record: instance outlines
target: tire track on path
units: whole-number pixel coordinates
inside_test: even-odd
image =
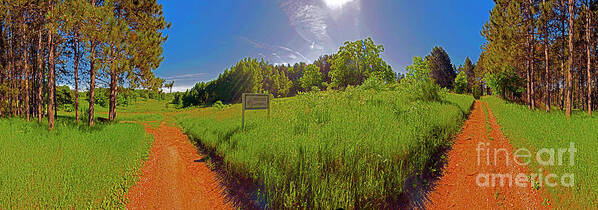
[[[204,162],[196,161],[202,158],[198,153],[196,148],[178,128],[167,125],[163,120],[157,129],[145,124],[146,132],[150,133],[155,139],[151,148],[149,159],[144,164],[141,177],[137,184],[131,187],[127,195],[129,202],[126,207],[129,209],[232,209],[231,203],[227,201],[223,192],[223,187],[220,185],[216,174],[208,168]]]
[[[521,173],[529,175],[527,167],[515,164],[512,160],[514,148],[503,134],[490,109],[483,102],[475,101],[473,109],[461,132],[456,138],[451,150],[447,154],[448,162],[443,170],[443,174],[435,184],[434,188],[428,194],[424,205],[429,209],[527,209],[541,209],[548,208],[542,205],[541,191],[533,189],[529,183],[527,187],[517,186],[514,182],[515,176]],[[483,183],[484,179],[477,180],[479,173],[488,174],[513,174],[513,183],[510,187],[507,181],[503,186],[497,179],[494,185],[486,186],[477,185],[479,180]],[[486,126],[486,116],[481,106],[485,106],[488,112],[489,131]],[[511,157],[508,163],[504,153],[505,149]],[[495,149],[503,149],[499,154],[494,158]],[[483,142],[485,150],[479,151],[479,147]]]

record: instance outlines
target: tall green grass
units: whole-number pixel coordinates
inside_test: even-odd
[[[90,130],[84,126],[80,127],[72,124],[72,119],[59,118],[54,132],[47,131],[47,126],[26,122],[20,119],[0,119],[0,209],[14,209],[33,208],[37,209],[96,208],[124,208],[125,195],[130,186],[136,182],[138,172],[141,165],[141,160],[147,158],[152,140],[150,136],[146,134],[142,126],[134,124],[120,124],[104,125],[100,124]]]
[[[534,153],[540,149],[545,148],[551,149],[568,148],[571,141],[577,150],[575,154],[575,165],[569,166],[568,161],[569,157],[567,152],[564,158],[565,164],[560,166],[541,166],[534,161],[530,166],[533,172],[537,173],[540,168],[551,173],[555,173],[560,176],[566,173],[575,173],[575,186],[569,189],[546,187],[552,198],[556,203],[557,207],[581,205],[594,208],[598,206],[598,160],[598,117],[589,118],[585,112],[574,112],[570,119],[566,119],[564,113],[556,110],[549,113],[528,110],[525,106],[508,103],[496,97],[486,97],[482,100],[487,102],[502,128],[504,133],[515,148],[527,148]]]
[[[339,207],[350,208],[369,208],[384,207],[403,193],[406,178],[420,174],[434,161],[432,156],[440,149],[451,144],[450,138],[459,130],[465,114],[469,112],[473,100],[471,96],[447,95],[444,102],[409,101],[408,93],[393,91],[376,92],[349,88],[343,92],[330,91],[304,94],[291,98],[273,100],[271,117],[267,119],[265,111],[248,111],[245,116],[246,129],[241,129],[240,104],[224,109],[206,108],[194,113],[187,113],[177,116],[177,122],[188,135],[223,158],[226,170],[233,174],[244,176],[261,186],[263,198],[270,208],[302,208],[315,209]]]

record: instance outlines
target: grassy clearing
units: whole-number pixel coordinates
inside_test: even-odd
[[[207,108],[177,116],[177,122],[187,134],[222,157],[230,174],[245,176],[262,186],[262,198],[271,208],[323,208],[338,207],[353,208],[357,207],[366,208],[382,207],[402,194],[407,177],[420,174],[433,162],[432,157],[439,149],[450,144],[450,138],[457,132],[473,101],[471,96],[447,94],[445,102],[409,101],[407,93],[392,91],[378,92],[349,89],[344,92],[328,92],[310,93],[290,98],[273,100],[272,116],[267,120],[265,111],[250,111],[246,113],[246,129],[241,131],[240,104],[225,108]]]
[[[86,127],[73,125],[71,118],[59,118],[54,132],[47,131],[47,125],[26,122],[20,119],[0,119],[0,209],[25,208],[45,209],[88,208],[124,208],[125,195],[130,186],[136,182],[138,170],[141,166],[141,160],[147,158],[152,140],[151,136],[147,135],[141,125],[133,124],[120,124],[104,125],[100,124],[91,129]]]
[[[178,110],[173,105],[168,102],[171,102],[166,100],[144,99],[139,99],[135,101],[131,101],[131,104],[124,106],[117,106],[117,121],[162,121],[163,117],[161,113],[170,112],[174,112]],[[95,117],[108,118],[108,107],[103,107],[99,105],[95,105]],[[80,110],[88,110],[88,102],[84,98],[80,98]],[[75,114],[74,112],[68,112],[60,110],[58,112],[59,117],[60,116],[70,117],[74,118]],[[80,111],[81,121],[87,121],[82,119],[83,117],[88,116]]]
[[[534,160],[530,166],[536,173],[541,167],[545,171],[555,173],[560,176],[566,173],[574,173],[575,185],[571,188],[555,187],[546,187],[557,207],[573,205],[580,205],[588,207],[594,207],[598,206],[598,159],[598,154],[596,150],[598,146],[598,117],[589,118],[585,112],[575,112],[568,121],[563,113],[555,110],[550,113],[528,110],[525,106],[508,103],[496,97],[486,97],[482,100],[487,101],[490,108],[498,119],[504,133],[516,148],[526,148],[532,151],[532,156],[540,149],[545,148],[558,150],[558,148],[569,148],[570,141],[574,143],[577,150],[575,154],[575,162],[573,166],[569,166],[569,156],[567,152],[563,158],[563,165],[547,166],[541,166]]]

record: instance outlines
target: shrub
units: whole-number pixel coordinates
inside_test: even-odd
[[[510,95],[514,99],[520,97],[524,90],[523,83],[524,85],[524,80],[518,76],[513,67],[508,66],[503,68],[500,72],[491,74],[492,73],[488,73],[484,76],[484,80],[492,90],[492,94],[499,95],[503,98],[508,99]]]
[[[430,69],[429,62],[425,60],[420,57],[414,57],[412,65],[406,67],[407,71],[406,77],[401,84],[402,88],[401,89],[407,93],[412,93],[408,95],[412,100],[433,101],[438,101],[442,100],[442,95],[440,92],[440,87],[429,77]]]
[[[381,80],[374,76],[372,76],[364,81],[364,82],[361,86],[362,89],[365,90],[374,90],[378,92],[384,90],[385,88],[386,90],[384,81]]]
[[[219,108],[217,109],[221,109],[225,108],[225,106],[222,102],[222,101],[219,100],[217,101],[213,104],[212,103],[212,107]]]

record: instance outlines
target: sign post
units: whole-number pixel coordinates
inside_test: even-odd
[[[254,110],[267,109],[268,111],[268,119],[270,116],[270,98],[268,94],[248,93],[243,93],[242,96],[242,129],[244,129],[244,118],[245,110]]]

